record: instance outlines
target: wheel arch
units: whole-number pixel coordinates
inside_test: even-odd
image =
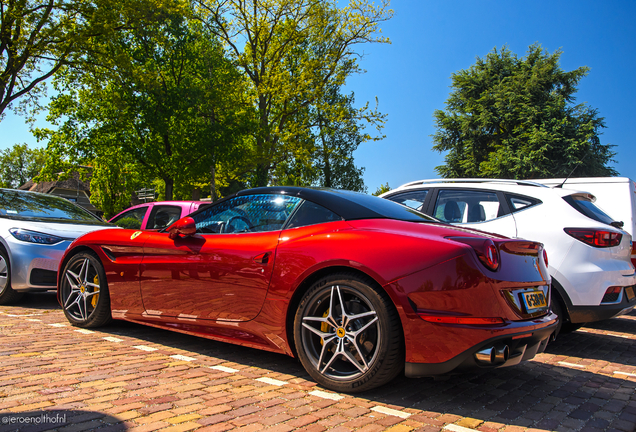
[[[9,264],[11,264],[12,260],[12,255],[10,249],[6,243],[5,243],[4,239],[0,238],[0,249],[5,253],[9,260]]]
[[[322,268],[305,277],[295,289],[288,306],[285,319],[285,335],[294,357],[298,358],[293,334],[294,318],[298,307],[304,295],[317,280],[329,275],[344,272],[356,275],[361,279],[367,282],[383,293],[391,300],[390,305],[399,316],[399,311],[394,302],[392,297],[377,280],[367,273],[357,268],[340,265]],[[403,328],[402,330],[402,344],[405,344]],[[400,324],[402,325],[401,319]]]
[[[570,319],[570,309],[572,306],[572,301],[563,287],[553,276],[551,279],[551,286],[553,295],[555,300],[560,302],[562,309],[567,316],[569,322]]]
[[[60,262],[58,269],[57,279],[58,295],[58,302],[59,300],[59,289],[61,281],[63,270],[67,263],[71,258],[79,253],[83,252],[87,252],[91,253],[103,264],[101,259],[97,253],[91,248],[84,245],[80,245],[70,250],[67,251]]]

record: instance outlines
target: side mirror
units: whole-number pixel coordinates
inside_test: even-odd
[[[196,234],[196,225],[194,219],[187,216],[181,219],[180,219],[174,223],[168,228],[169,238],[174,240],[180,236],[190,236]]]

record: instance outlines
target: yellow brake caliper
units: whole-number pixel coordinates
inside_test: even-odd
[[[99,293],[99,279],[98,275],[95,275],[93,282],[93,283],[98,286],[94,289],[94,292],[97,292],[97,294],[93,295],[91,302],[92,306],[95,307],[96,307],[98,301]]]
[[[321,323],[321,330],[323,333],[327,333],[329,330],[329,324],[325,322]],[[326,318],[329,314],[329,310],[328,308],[324,314],[323,313],[323,318]],[[320,343],[323,344],[323,340],[321,339]]]

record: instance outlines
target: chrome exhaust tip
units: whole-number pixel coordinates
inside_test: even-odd
[[[499,364],[504,363],[508,360],[509,356],[509,347],[506,345],[498,345],[478,351],[474,356],[477,361],[482,363],[491,364]]]
[[[494,349],[494,360],[493,362],[497,364],[504,363],[508,360],[509,356],[509,347],[506,345],[501,345],[499,346],[495,346]]]
[[[493,363],[494,355],[494,347],[492,347],[479,351],[474,355],[476,360],[479,362],[484,363],[492,364]]]

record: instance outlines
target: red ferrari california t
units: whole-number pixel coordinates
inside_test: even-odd
[[[403,370],[408,377],[430,376],[477,368],[508,367],[543,351],[558,322],[548,306],[550,283],[543,246],[536,242],[506,239],[448,225],[399,204],[362,193],[318,188],[272,187],[246,190],[202,208],[159,232],[112,229],[89,233],[75,240],[65,252],[58,274],[58,299],[70,323],[80,327],[100,327],[115,318],[295,356],[319,385],[338,391],[364,391],[388,382]]]

